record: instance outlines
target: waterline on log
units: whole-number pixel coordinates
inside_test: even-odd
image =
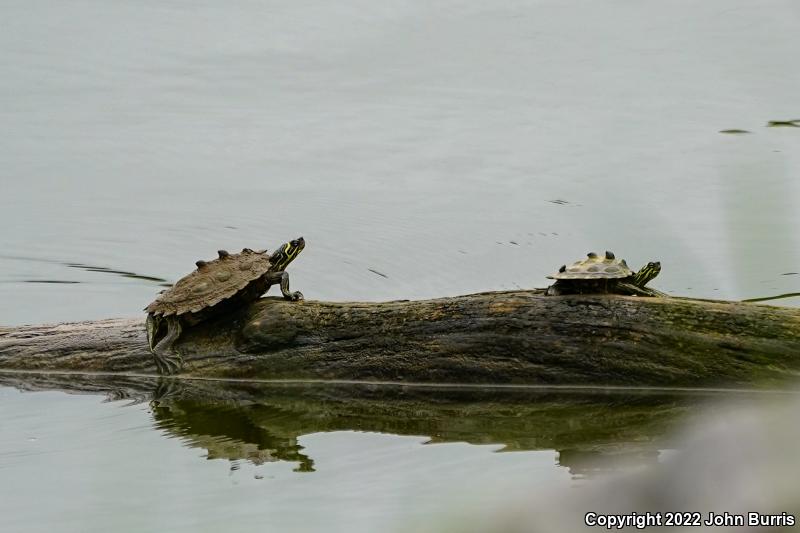
[[[221,378],[183,375],[173,376],[156,376],[152,374],[103,372],[67,371],[47,371],[0,369],[0,374],[43,376],[51,375],[60,376],[79,376],[113,378],[144,378],[156,381],[187,381],[276,385],[299,386],[316,385],[342,385],[432,389],[465,390],[528,390],[570,392],[583,392],[632,393],[636,392],[645,394],[649,392],[658,393],[717,394],[757,394],[800,395],[800,389],[761,389],[710,387],[607,386],[591,385],[521,384],[489,384],[418,382],[353,380],[325,379],[265,379]]]

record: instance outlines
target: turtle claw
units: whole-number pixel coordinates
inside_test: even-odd
[[[160,375],[170,375],[177,374],[183,366],[183,362],[182,358],[179,354],[175,353],[173,354],[162,354],[160,355],[154,354],[155,362]]]
[[[165,349],[157,345],[152,352],[156,366],[160,375],[170,376],[169,375],[177,374],[183,367],[183,360],[180,354],[169,347]]]
[[[174,344],[180,335],[183,328],[180,321],[174,316],[168,316],[166,320],[167,333],[166,336],[153,345],[158,328],[156,321],[149,318],[147,322],[148,328],[148,339],[157,369],[161,375],[171,375],[179,372],[183,365],[183,361],[180,355],[174,348]]]
[[[299,301],[304,299],[303,295],[300,291],[296,291],[292,293],[291,297],[291,301]]]

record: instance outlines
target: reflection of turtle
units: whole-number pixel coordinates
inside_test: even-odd
[[[564,265],[555,273],[547,277],[557,281],[546,290],[547,295],[579,294],[590,293],[609,293],[626,295],[649,296],[667,296],[655,290],[644,286],[660,273],[661,267],[660,262],[650,262],[635,273],[628,267],[625,261],[616,259],[613,253],[607,251],[603,258],[594,253],[589,253],[586,259],[576,262],[569,266]]]
[[[172,345],[180,335],[183,326],[191,326],[210,317],[243,305],[257,299],[274,284],[279,284],[284,298],[293,302],[303,298],[301,292],[289,292],[289,277],[285,269],[304,248],[305,240],[301,237],[282,245],[269,257],[264,250],[259,252],[244,248],[240,254],[232,254],[220,249],[218,258],[212,261],[196,261],[197,269],[181,279],[173,286],[165,291],[145,309],[149,313],[146,322],[149,346],[160,372],[170,374],[178,371],[182,363],[181,356],[172,350]]]

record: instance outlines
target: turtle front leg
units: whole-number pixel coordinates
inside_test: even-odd
[[[151,350],[154,356],[155,362],[160,374],[165,375],[169,375],[177,373],[183,365],[182,357],[173,349],[173,345],[182,332],[182,327],[178,318],[174,316],[170,316],[165,318],[168,330],[164,338],[159,341]]]
[[[301,300],[304,298],[302,293],[298,291],[290,292],[289,287],[289,277],[288,272],[284,271],[272,273],[269,277],[270,284],[279,284],[281,289],[282,294],[285,299],[291,301],[296,301]]]

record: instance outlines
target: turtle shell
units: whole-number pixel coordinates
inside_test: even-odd
[[[550,279],[565,280],[585,279],[587,280],[600,279],[620,279],[630,277],[633,273],[628,266],[624,259],[620,260],[616,259],[613,253],[607,251],[604,256],[593,253],[587,254],[587,258],[576,262],[568,266],[562,266],[559,271],[546,277]]]
[[[266,251],[255,251],[245,248],[240,254],[229,254],[223,250],[219,251],[219,258],[211,261],[198,261],[196,270],[176,282],[173,286],[162,293],[144,309],[149,313],[166,316],[197,312],[214,306],[231,297],[268,272],[271,266]]]

